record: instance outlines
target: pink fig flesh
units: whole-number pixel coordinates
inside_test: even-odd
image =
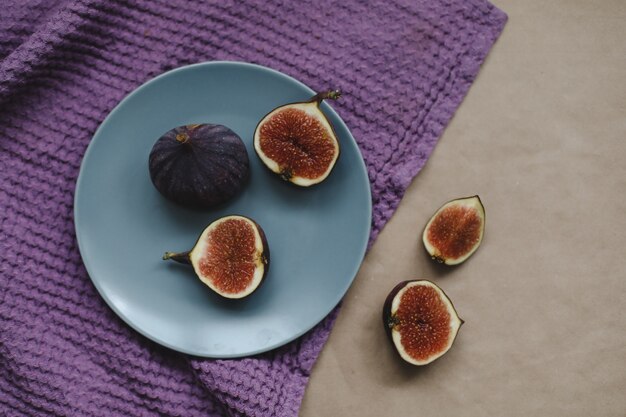
[[[450,201],[442,206],[431,218],[425,228],[423,235],[423,242],[427,251],[434,260],[449,265],[459,264],[467,260],[477,249],[483,240],[485,221],[485,211],[479,196],[474,196]]]
[[[254,292],[264,280],[269,268],[269,249],[265,235],[261,227],[255,221],[243,216],[226,216],[211,223],[202,233],[191,251],[183,253],[175,253],[167,252],[163,258],[191,264],[200,280],[218,294],[226,298],[243,298]]]
[[[440,357],[450,349],[463,322],[459,317],[450,300],[444,292],[432,282],[424,280],[416,280],[401,282],[391,291],[386,300],[383,309],[383,320],[386,331],[398,354],[406,361],[414,365],[425,365]]]

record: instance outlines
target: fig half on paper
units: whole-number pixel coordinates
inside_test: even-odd
[[[335,90],[317,94],[307,101],[288,104],[277,108],[266,115],[258,124],[254,133],[254,148],[262,162],[272,171],[285,180],[302,187],[308,187],[321,182],[326,179],[334,167],[340,152],[339,143],[331,123],[320,108],[321,102],[326,99],[336,99],[340,97],[340,92]]]
[[[428,222],[423,233],[423,241],[425,248],[432,258],[438,262],[448,265],[457,265],[468,259],[479,247],[483,239],[485,224],[485,209],[478,195],[457,199],[448,202],[438,209]]]
[[[168,252],[163,256],[164,261],[170,259],[178,262],[192,265],[197,276],[206,285],[218,294],[226,298],[236,299],[246,297],[253,293],[263,282],[268,272],[270,260],[269,246],[262,228],[255,221],[243,216],[231,215],[216,220],[204,229],[193,248],[189,251],[180,253]]]
[[[463,322],[459,317],[452,303],[445,293],[435,284],[426,280],[401,281],[389,294],[384,304],[383,311],[383,322],[387,333],[399,355],[407,362],[414,365],[425,365],[444,355],[451,347]]]

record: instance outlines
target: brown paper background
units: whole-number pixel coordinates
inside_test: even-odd
[[[399,208],[370,251],[344,303],[342,311],[312,375],[300,415],[304,417],[352,416],[626,416],[626,1],[552,0],[494,0],[509,16],[508,23],[467,96],[423,171],[415,178]],[[431,278],[447,292],[466,322],[450,352],[429,366],[418,368],[403,364],[393,352],[381,325],[380,310],[386,294],[398,281],[417,278]],[[429,216],[446,200],[478,193],[486,206],[486,233],[482,246],[468,262],[452,269],[433,264],[425,254],[418,237]]]

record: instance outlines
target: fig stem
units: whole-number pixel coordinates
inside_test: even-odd
[[[326,91],[318,93],[314,96],[311,98],[310,102],[315,102],[319,105],[323,100],[328,99],[336,100],[341,97],[341,92],[338,90],[328,90],[330,91]]]
[[[189,256],[190,252],[188,251],[186,252],[177,253],[173,252],[165,252],[165,253],[162,258],[164,260],[170,260],[170,259],[180,263],[188,264],[192,263]]]
[[[188,142],[190,138],[188,134],[184,133],[179,133],[176,135],[176,139],[179,143],[184,144],[188,143]]]
[[[389,329],[393,329],[399,322],[398,318],[394,315],[390,315],[387,320],[387,323],[386,323]]]

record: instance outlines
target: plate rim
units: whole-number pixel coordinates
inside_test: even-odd
[[[315,94],[314,90],[299,80],[275,69],[249,62],[222,60],[206,61],[182,66],[171,69],[149,79],[125,95],[113,109],[105,117],[92,136],[82,157],[74,189],[73,206],[73,218],[75,236],[80,257],[90,280],[105,303],[124,323],[144,337],[158,344],[174,351],[198,357],[217,359],[232,359],[248,357],[271,351],[290,343],[307,333],[323,321],[338,305],[344,297],[358,274],[366,254],[371,233],[372,213],[372,197],[368,171],[361,151],[351,131],[336,111],[330,106],[326,105],[325,110],[335,117],[343,126],[347,132],[349,141],[355,148],[358,154],[358,158],[365,180],[368,203],[366,209],[369,221],[367,227],[367,237],[361,242],[360,255],[350,278],[332,303],[332,308],[321,315],[316,315],[312,325],[295,332],[290,336],[262,348],[247,351],[243,353],[236,353],[212,354],[172,344],[136,325],[108,296],[101,286],[98,280],[92,277],[93,268],[90,264],[89,257],[85,256],[81,235],[78,223],[80,209],[78,202],[84,176],[85,163],[93,152],[95,140],[101,135],[101,131],[131,98],[150,86],[166,78],[181,72],[189,71],[199,67],[209,67],[226,66],[243,67],[272,74],[289,82],[295,83],[306,90],[311,94]]]

